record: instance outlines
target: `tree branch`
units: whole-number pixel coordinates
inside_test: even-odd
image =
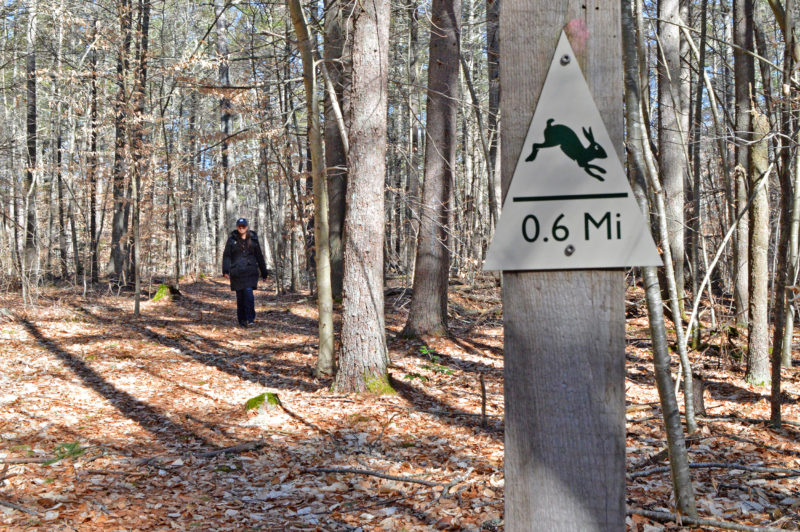
[[[736,469],[745,471],[765,473],[786,473],[792,475],[800,475],[800,469],[780,468],[774,468],[759,466],[754,466],[738,463],[724,463],[713,462],[709,463],[690,463],[688,468],[695,469],[717,468],[722,469]],[[666,472],[670,471],[670,467],[659,466],[640,471],[629,475],[628,478],[633,479],[650,475],[655,473]]]
[[[677,515],[672,513],[635,509],[627,509],[626,515],[639,515],[662,522],[667,522],[672,521],[677,523],[682,526],[711,526],[723,529],[748,532],[780,532],[781,529],[767,526],[765,527],[742,525],[736,523],[700,518],[693,518],[683,515]]]
[[[362,475],[373,476],[384,479],[404,482],[421,484],[429,487],[438,486],[445,486],[445,483],[431,481],[400,476],[390,475],[378,472],[368,470],[345,468],[307,468],[302,470],[303,472],[312,473],[319,473],[358,474]]]

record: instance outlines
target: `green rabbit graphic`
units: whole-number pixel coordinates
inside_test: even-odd
[[[535,159],[540,148],[560,146],[563,153],[573,160],[591,176],[603,182],[603,177],[594,172],[605,174],[606,170],[589,162],[595,159],[602,159],[608,157],[605,151],[594,139],[591,128],[583,128],[583,132],[590,144],[586,148],[574,131],[565,125],[553,125],[554,119],[547,120],[547,125],[544,131],[544,142],[534,144],[531,153],[525,160],[529,162]]]

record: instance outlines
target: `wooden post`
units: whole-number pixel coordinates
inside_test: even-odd
[[[505,272],[503,288],[505,343],[505,418],[506,530],[612,531],[625,529],[625,447],[624,370],[625,351],[624,278],[622,270],[579,270],[573,271]],[[554,0],[550,2],[504,0],[500,20],[501,71],[502,101],[502,184],[505,197],[562,28],[566,31],[618,154],[623,154],[622,74],[620,3],[603,0]]]

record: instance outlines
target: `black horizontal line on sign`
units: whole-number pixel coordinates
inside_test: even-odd
[[[513,202],[527,202],[550,201],[573,200],[599,199],[616,198],[623,198],[628,197],[628,193],[623,192],[621,193],[587,194],[577,195],[564,195],[542,196],[530,196],[514,197]]]

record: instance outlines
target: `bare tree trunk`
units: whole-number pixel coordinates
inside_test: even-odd
[[[432,18],[426,113],[427,118],[425,164],[425,173],[420,211],[420,225],[411,306],[404,333],[409,336],[432,335],[440,336],[447,333],[448,278],[450,257],[450,202],[455,164],[457,130],[456,125],[460,48],[461,16],[461,0],[434,0],[431,13]]]
[[[477,123],[477,134],[480,138],[489,179],[489,190],[493,190],[495,178],[494,175],[494,167],[496,162],[497,154],[494,154],[494,161],[489,144],[491,139],[487,139],[484,133],[485,129],[483,123],[482,115],[478,98],[470,74],[470,69],[466,63],[462,54],[461,59],[461,71],[464,77],[465,82],[472,101],[472,107],[474,111]],[[477,200],[480,191],[474,190],[472,194],[474,207],[470,212],[476,215],[479,209],[479,204]],[[491,209],[492,205],[492,201],[490,198],[490,219],[488,225],[490,234],[494,227],[496,218]],[[470,228],[467,232],[468,237],[473,237],[479,241],[481,233]],[[481,262],[482,257],[480,253],[475,256],[477,264]],[[470,159],[469,163],[471,172],[471,167],[474,162]],[[465,153],[465,161],[470,158]],[[467,122],[465,118],[464,122],[466,130]],[[466,138],[466,132],[461,136]],[[494,206],[497,207],[496,198]],[[496,216],[499,218],[499,211]]]
[[[687,515],[696,515],[696,511],[683,429],[681,424],[680,413],[671,376],[669,347],[666,334],[661,293],[656,267],[644,267],[642,271],[645,285],[653,350],[655,376],[666,430],[673,488],[680,513]],[[628,132],[628,162],[629,176],[639,205],[643,212],[649,212],[645,182],[645,176],[648,171],[643,152],[649,147],[648,140],[643,134],[645,125],[642,116],[641,88],[639,84],[641,67],[635,40],[638,29],[631,8],[631,2],[640,0],[622,0],[622,32],[625,74],[626,123]]]
[[[780,428],[782,420],[781,368],[784,336],[786,301],[785,288],[788,276],[787,261],[789,244],[791,236],[792,200],[792,154],[797,151],[791,145],[797,121],[797,112],[793,106],[793,101],[796,96],[794,69],[795,61],[800,61],[793,53],[797,51],[797,36],[795,31],[796,15],[796,0],[787,0],[785,4],[785,19],[783,27],[785,40],[783,72],[783,84],[790,91],[784,101],[781,125],[781,163],[779,176],[781,189],[780,212],[779,222],[780,238],[776,252],[778,266],[774,281],[774,302],[775,324],[771,362],[771,423],[773,427]]]
[[[761,387],[769,382],[769,333],[768,306],[768,276],[769,218],[769,203],[766,185],[756,195],[750,207],[749,236],[749,307],[748,322],[749,326],[746,381]],[[752,189],[769,167],[768,141],[766,136],[769,132],[768,120],[764,115],[755,114],[752,124],[756,139],[750,147],[750,188]]]
[[[325,15],[325,46],[324,55],[328,76],[335,92],[325,91],[325,154],[329,207],[331,270],[331,285],[333,297],[340,300],[342,296],[342,280],[343,270],[345,199],[347,184],[347,157],[342,136],[337,123],[332,98],[336,97],[340,108],[347,117],[347,104],[344,99],[349,81],[349,67],[345,63],[347,56],[345,48],[349,31],[349,16],[356,4],[349,0],[327,0]]]
[[[54,98],[56,102],[56,114],[54,118],[55,140],[55,161],[57,196],[59,253],[61,272],[61,277],[66,280],[68,276],[67,243],[64,210],[62,157],[63,140],[62,131],[62,111],[63,107],[60,96],[60,87],[63,82],[62,56],[63,52],[63,19],[59,21],[57,54],[56,61],[56,70],[59,76],[58,82],[54,84]],[[63,16],[64,1],[61,0],[58,11],[59,16]]]
[[[99,20],[95,19],[92,25],[92,49],[90,53],[91,85],[90,93],[89,154],[87,164],[87,176],[89,200],[89,230],[91,283],[99,283],[98,253],[97,210],[96,198],[97,192],[97,141],[98,135],[97,82],[97,58],[96,43],[93,42],[97,35]]]
[[[692,281],[692,295],[695,299],[699,297],[701,255],[701,243],[703,227],[702,219],[701,186],[701,156],[700,143],[702,127],[703,91],[704,84],[706,40],[707,0],[702,0],[701,11],[701,34],[699,56],[698,60],[699,70],[696,86],[695,107],[693,121],[692,149],[693,161],[693,188],[692,193],[693,205],[692,209],[693,213],[691,235]],[[701,327],[698,319],[697,325],[692,330],[686,332],[692,334],[693,349],[698,349],[701,341]],[[685,59],[690,62],[690,56]]]
[[[289,211],[290,215],[288,235],[289,241],[291,269],[290,286],[290,292],[297,292],[300,288],[300,270],[297,241],[297,226],[301,223],[299,214],[298,201],[292,176],[288,173],[288,167],[286,174],[290,200]]]
[[[197,251],[196,247],[197,238],[195,234],[200,229],[200,225],[196,219],[198,212],[202,207],[201,197],[197,196],[196,171],[196,147],[193,132],[196,126],[196,96],[194,92],[189,96],[188,108],[188,134],[178,151],[183,154],[182,158],[186,167],[184,188],[192,200],[197,197],[198,201],[186,201],[186,214],[184,226],[183,243],[185,253],[184,258],[185,264],[184,275],[190,274],[196,261]]]
[[[25,243],[23,257],[23,291],[35,287],[38,282],[37,226],[36,213],[36,203],[37,141],[37,108],[36,104],[37,90],[36,57],[37,11],[37,0],[28,0],[28,16],[26,36],[26,100],[27,116],[26,120],[27,128],[26,145],[27,149],[26,166],[24,179],[25,225]]]
[[[691,270],[691,252],[690,248],[692,227],[692,206],[694,199],[692,194],[693,184],[693,178],[691,166],[692,162],[690,150],[690,144],[692,128],[691,67],[691,59],[688,41],[677,27],[679,37],[680,61],[680,100],[679,117],[680,129],[678,133],[682,141],[681,146],[684,155],[683,196],[681,200],[683,204],[681,208],[683,212],[683,254],[682,258],[683,270],[678,274],[683,278],[677,281],[683,288],[679,291],[681,318],[685,318],[686,283],[691,281],[686,279],[687,269],[692,278],[695,272]],[[691,25],[691,0],[680,0],[679,13],[681,23]],[[687,337],[691,332],[687,329],[686,333]]]
[[[19,185],[17,163],[18,159],[16,146],[17,132],[17,120],[10,118],[9,91],[2,91],[4,121],[10,124],[10,131],[11,135],[8,146],[9,156],[9,164],[11,179],[11,194],[9,200],[9,212],[11,228],[10,243],[13,268],[18,272],[21,279],[23,275],[22,261],[20,252],[19,196]],[[12,78],[17,79],[17,72],[18,64],[16,51],[11,50]],[[5,16],[2,20],[4,34],[8,32],[9,18]]]
[[[658,0],[658,41],[659,47],[658,70],[659,124],[658,132],[659,146],[659,173],[662,177],[665,195],[669,245],[672,252],[672,258],[677,294],[681,312],[672,319],[677,322],[682,319],[682,301],[685,293],[684,266],[685,243],[684,186],[687,162],[685,156],[685,134],[687,130],[683,127],[680,42],[679,30],[680,16],[679,10],[680,0]]]
[[[59,234],[58,238],[59,244],[59,253],[61,272],[61,277],[68,280],[69,274],[67,252],[67,232],[64,209],[63,180],[61,165],[61,156],[62,146],[60,133],[57,140],[57,153],[56,157],[57,177],[57,185],[58,218]]]
[[[74,213],[74,203],[72,200],[68,200],[67,205],[67,218],[69,222],[71,230],[70,233],[73,252],[73,259],[75,270],[76,281],[83,276],[84,272],[83,266],[80,255],[80,249],[77,237],[78,231]]]
[[[748,150],[746,144],[751,138],[750,95],[754,87],[755,72],[753,58],[745,51],[753,49],[754,33],[753,0],[734,0],[733,5],[734,60],[735,88],[735,132],[737,139],[735,150],[736,167],[734,171],[736,212],[743,210],[748,198],[747,173],[750,167]],[[749,219],[743,216],[737,226],[734,254],[734,301],[737,323],[746,324],[749,311],[748,265],[749,233]]]
[[[334,387],[337,391],[384,391],[388,385],[388,355],[385,336],[383,280],[384,201],[385,159],[387,126],[388,56],[390,7],[388,0],[376,0],[362,5],[353,15],[352,55],[353,61],[350,95],[350,151],[348,155],[347,213],[345,219],[345,240],[341,352]]]
[[[118,88],[114,106],[115,139],[112,192],[114,203],[114,212],[112,220],[111,253],[111,260],[109,266],[109,272],[117,282],[122,282],[125,258],[127,254],[127,245],[122,239],[127,230],[127,217],[125,213],[128,203],[126,196],[126,138],[127,134],[126,117],[129,111],[128,106],[126,79],[129,69],[129,55],[131,40],[132,9],[130,0],[120,0],[118,7],[118,14],[122,39],[118,52],[116,75]]]
[[[800,241],[800,165],[795,162],[791,222],[789,230],[789,256],[787,264],[788,268],[786,279],[787,284],[794,285],[797,281],[796,277],[798,269],[798,261]],[[794,319],[793,306],[787,299],[785,303],[785,322],[781,356],[781,366],[786,367],[792,367],[792,347],[794,327]]]
[[[406,189],[406,224],[404,228],[404,239],[406,243],[406,283],[413,279],[417,237],[419,230],[419,156],[424,142],[422,132],[420,106],[416,96],[420,69],[420,50],[418,34],[419,30],[419,11],[418,0],[407,0],[406,7],[409,17],[408,23],[409,31],[408,56],[408,79],[409,86],[407,106],[409,115],[408,132],[408,154]]]
[[[142,189],[142,182],[149,157],[144,148],[145,126],[145,96],[147,85],[147,70],[149,35],[149,23],[151,2],[147,0],[139,0],[139,18],[137,24],[137,35],[139,39],[137,46],[137,66],[132,95],[134,107],[134,121],[130,128],[131,138],[131,152],[133,159],[133,174],[132,178],[133,202],[132,208],[133,220],[133,239],[132,272],[135,281],[134,308],[134,316],[138,316],[141,290],[141,259],[140,208]]]
[[[489,160],[487,170],[487,174],[489,178],[488,187],[488,193],[489,209],[491,218],[490,225],[491,232],[499,219],[500,205],[498,197],[498,187],[497,172],[499,137],[499,105],[501,93],[500,78],[500,65],[498,27],[502,0],[487,0],[486,12],[487,16],[486,24],[487,58],[489,90],[488,125],[489,149]]]
[[[319,351],[316,366],[317,374],[329,375],[333,373],[334,363],[333,309],[331,280],[327,185],[325,176],[319,116],[319,105],[312,47],[307,23],[299,0],[288,0],[293,24],[298,38],[298,47],[301,51],[308,113],[309,142],[312,160],[311,165],[314,195],[314,225],[316,274],[319,317]]]
[[[228,229],[232,224],[234,219],[232,197],[230,186],[229,142],[231,115],[231,101],[226,92],[220,99],[220,119],[223,138],[221,145],[221,159],[220,174],[222,186],[222,206],[218,223],[217,247],[218,257],[220,257],[226,241]],[[218,55],[219,65],[218,70],[220,87],[230,86],[228,41],[227,36],[228,26],[226,22],[224,12],[229,5],[223,0],[214,0],[214,7],[216,19],[216,50]]]
[[[181,227],[183,226],[181,218],[181,207],[177,199],[176,189],[178,186],[179,178],[173,178],[172,165],[172,142],[167,132],[165,112],[165,107],[161,107],[161,127],[164,146],[164,170],[165,168],[167,190],[166,192],[168,205],[171,204],[172,208],[172,212],[174,235],[175,255],[173,265],[173,284],[176,289],[180,286],[180,282],[182,255],[182,248]]]
[[[684,340],[682,299],[684,292],[684,279],[683,272],[685,243],[684,238],[684,173],[687,167],[684,132],[682,123],[680,94],[680,44],[677,32],[680,21],[678,0],[659,0],[659,30],[658,34],[659,54],[658,68],[659,118],[658,136],[659,140],[659,171],[653,169],[649,174],[656,209],[665,265],[664,274],[673,322],[676,333],[676,344],[681,363],[684,380],[684,393],[687,430],[691,434],[697,429],[693,407],[692,371]],[[663,177],[663,189],[659,179],[659,175]]]

